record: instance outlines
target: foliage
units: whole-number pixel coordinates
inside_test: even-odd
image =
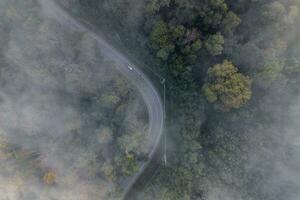
[[[119,169],[119,173],[123,176],[131,176],[138,171],[140,166],[139,165],[136,160],[134,155],[132,154],[124,154],[126,155],[121,155],[121,156],[116,158],[116,164]]]
[[[167,60],[169,56],[169,54],[173,52],[175,48],[175,47],[170,37],[170,33],[169,28],[165,22],[161,20],[154,25],[154,26],[152,31],[150,35],[150,39],[151,45],[152,48],[157,50],[157,57],[163,60]]]
[[[131,181],[129,176],[134,175],[148,158],[141,158],[143,153],[149,151],[150,146],[146,139],[147,116],[141,96],[131,83],[116,70],[115,63],[103,56],[100,48],[94,38],[82,31],[67,28],[59,25],[59,19],[48,18],[41,14],[41,7],[37,1],[0,1],[0,35],[0,77],[1,93],[5,98],[0,97],[1,113],[6,112],[6,121],[19,115],[4,127],[0,126],[0,150],[1,170],[0,175],[9,174],[21,176],[22,187],[16,188],[12,194],[27,199],[37,198],[27,193],[41,192],[40,198],[49,198],[48,190],[52,193],[51,198],[61,198],[56,196],[65,193],[62,188],[67,183],[75,187],[83,182],[94,183],[93,188],[100,188],[96,195],[106,199],[105,194],[120,187],[119,183]],[[123,2],[115,8],[115,2],[105,1],[104,11],[113,9],[116,16],[122,12],[127,3]],[[98,6],[99,2],[89,1],[80,2],[86,6]],[[9,102],[7,112],[2,109]],[[15,186],[11,180],[7,187]],[[93,194],[86,194],[91,198],[95,198]],[[30,187],[30,191],[26,191],[25,187]],[[85,200],[85,194],[79,197]],[[11,80],[18,80],[12,84]],[[11,179],[9,175],[5,180]]]
[[[54,171],[52,170],[47,171],[44,175],[43,178],[44,183],[48,185],[53,185],[56,181],[56,175]]]
[[[153,176],[147,177],[144,189],[138,192],[144,193],[143,199],[205,200],[214,198],[251,200],[253,199],[276,200],[286,199],[292,195],[294,189],[298,190],[293,181],[277,181],[276,185],[272,184],[278,175],[278,159],[283,157],[288,162],[286,155],[290,155],[290,151],[283,152],[284,146],[277,140],[286,141],[284,126],[292,119],[286,118],[288,107],[299,93],[300,56],[299,45],[299,0],[205,0],[201,1],[193,0],[136,0],[120,2],[115,0],[105,1],[79,1],[84,4],[84,9],[74,0],[68,9],[79,8],[87,19],[93,21],[101,30],[109,24],[108,37],[118,31],[120,43],[131,53],[167,79],[167,135],[171,141],[168,145],[168,167],[159,166]],[[122,133],[112,131],[117,137],[118,153],[114,159],[103,166],[103,173],[110,175],[133,175],[141,155],[138,146],[140,138],[135,132]],[[122,124],[122,114],[126,111],[122,103],[129,91],[122,87],[122,81],[118,81],[118,95],[111,93],[104,94],[108,100],[106,108],[115,108],[118,117],[113,118],[113,124]],[[205,103],[205,99],[219,109],[212,109]],[[120,97],[111,99],[111,95]],[[139,5],[138,9],[133,4]],[[276,151],[273,146],[280,150]]]
[[[149,0],[148,3],[147,7],[146,9],[147,13],[153,14],[161,9],[160,8],[160,7],[169,6],[171,1],[172,0]]]
[[[222,64],[218,64],[213,66],[213,67],[208,69],[208,76],[206,84],[202,88],[203,92],[207,99],[210,103],[214,103],[219,109],[223,110],[228,111],[233,108],[239,108],[250,100],[251,96],[251,81],[249,78],[238,72],[237,68],[230,62],[225,59]]]
[[[263,69],[259,72],[257,76],[258,80],[256,80],[262,82],[261,84],[265,86],[270,86],[278,77],[282,71],[284,67],[284,62],[281,60],[272,60],[268,62],[263,66]]]
[[[233,12],[229,10],[225,1],[218,1],[212,0],[196,3],[196,1],[189,1],[177,0],[175,1],[150,1],[146,6],[146,10],[153,10],[146,17],[145,27],[147,27],[146,31],[149,30],[149,46],[156,56],[158,58],[164,63],[166,75],[175,81],[176,84],[181,85],[187,84],[187,87],[193,87],[194,81],[191,73],[195,67],[196,60],[201,56],[202,45],[210,55],[214,56],[222,54],[225,41],[223,34],[230,35],[240,23],[240,18]],[[169,14],[168,15],[164,14],[166,10]],[[171,74],[167,73],[169,69],[172,73]]]
[[[204,43],[205,47],[210,54],[214,56],[219,55],[221,54],[223,50],[224,38],[220,33],[216,33],[218,34],[210,35]]]

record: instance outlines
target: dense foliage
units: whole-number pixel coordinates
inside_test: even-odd
[[[147,161],[147,155],[152,145],[152,140],[147,131],[147,112],[142,98],[129,81],[119,73],[114,62],[103,55],[101,47],[86,33],[66,28],[54,19],[44,16],[41,9],[36,1],[10,1],[0,0],[0,29],[1,35],[0,44],[0,169],[0,199],[61,199],[62,195],[68,199],[114,199],[115,194],[122,191],[130,181],[130,177],[139,171],[141,164]]]
[[[299,38],[298,34],[300,1],[296,0],[258,0],[206,0],[202,1],[192,0],[163,0],[125,1],[110,1],[111,8],[104,7],[108,1],[89,1],[98,5],[96,9],[79,1],[73,0],[77,12],[84,18],[94,23],[100,30],[108,24],[98,19],[104,14],[115,17],[110,23],[108,30],[118,31],[122,42],[136,56],[167,78],[168,133],[169,139],[169,164],[165,167],[161,166],[135,199],[231,199],[260,199],[271,200],[292,199],[298,195],[299,184],[283,178],[282,172],[278,172],[276,163],[289,160],[284,156],[290,151],[280,142],[290,134],[283,131],[288,123],[289,115],[288,111],[299,93],[297,86],[299,82]],[[85,14],[90,10],[94,15]],[[113,14],[117,12],[120,17]],[[137,8],[142,11],[136,12]]]
[[[167,112],[168,164],[159,166],[153,175],[146,180],[135,200],[220,200],[251,200],[255,199],[272,200],[293,200],[299,198],[300,185],[297,164],[299,153],[295,153],[293,143],[299,120],[299,114],[291,114],[298,110],[299,92],[300,59],[299,14],[300,0],[146,0],[65,0],[61,2],[65,8],[84,21],[88,21],[105,34],[109,40],[156,71],[167,80]],[[130,152],[139,147],[140,136],[136,132],[117,138],[116,143],[120,152],[113,161],[102,163],[101,169],[104,174],[114,179],[116,165],[118,174],[130,175],[137,167],[134,157],[138,155]],[[109,94],[100,97],[101,103],[109,109],[117,107],[122,101],[122,96]],[[112,131],[105,127],[101,132],[101,141],[109,140]],[[42,177],[51,184],[54,177],[49,170]],[[17,13],[12,9],[7,11],[9,17],[13,19]],[[1,21],[0,27],[8,25]],[[120,123],[119,118],[111,121]],[[4,39],[0,45],[6,46]],[[124,112],[120,107],[119,113]]]
[[[208,102],[213,103],[220,109],[226,111],[230,110],[232,108],[239,108],[248,101],[251,97],[251,80],[243,75],[237,72],[237,70],[230,61],[224,60],[223,64],[217,64],[211,68],[208,69],[207,76],[207,83],[203,87],[203,92],[207,98]]]

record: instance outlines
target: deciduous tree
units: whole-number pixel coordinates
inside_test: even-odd
[[[217,64],[212,67],[208,69],[207,75],[208,77],[206,82],[202,89],[204,94],[209,102],[214,104],[222,110],[227,111],[233,108],[239,108],[250,100],[252,92],[251,91],[251,82],[252,82],[250,78],[240,73],[238,73],[238,69],[233,65],[233,63],[226,60],[221,64]]]

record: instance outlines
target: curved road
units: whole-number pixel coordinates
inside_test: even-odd
[[[154,86],[144,73],[140,70],[125,56],[119,52],[110,45],[100,36],[91,30],[81,23],[77,21],[63,9],[53,0],[39,0],[45,14],[49,17],[56,18],[58,22],[64,23],[64,25],[69,26],[76,29],[86,33],[96,41],[101,48],[104,55],[116,62],[117,69],[132,82],[141,94],[147,106],[149,118],[149,134],[155,135],[155,140],[149,153],[149,161],[143,164],[140,169],[138,173],[136,173],[124,187],[123,199],[130,190],[133,185],[138,179],[153,157],[155,152],[159,145],[163,129],[164,123],[164,111],[162,102],[160,96]]]

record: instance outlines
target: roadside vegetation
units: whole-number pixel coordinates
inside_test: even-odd
[[[169,164],[165,167],[161,166],[135,199],[189,200],[212,199],[262,199],[271,200],[292,199],[298,195],[299,183],[284,177],[284,173],[292,170],[289,165],[291,161],[286,156],[290,150],[281,141],[285,140],[295,126],[288,126],[291,122],[289,106],[296,104],[299,93],[299,16],[300,2],[296,0],[264,0],[260,1],[250,0],[206,0],[202,1],[192,0],[127,0],[119,1],[107,0],[97,1],[69,0],[64,2],[65,7],[81,18],[87,20],[101,30],[105,31],[108,37],[124,46],[138,58],[167,79],[167,123],[169,144],[168,148]],[[285,167],[278,171],[278,163],[282,163],[286,159]]]
[[[98,29],[115,45],[122,48],[166,79],[167,102],[166,125],[168,162],[166,167],[161,163],[132,199],[141,200],[294,200],[300,197],[299,156],[299,129],[300,39],[299,35],[300,9],[300,0],[64,0],[58,2],[74,15]],[[40,195],[58,200],[64,190],[66,199],[84,199],[116,197],[123,192],[120,182],[137,172],[149,149],[143,142],[147,135],[147,118],[141,98],[130,83],[113,70],[114,64],[103,57],[93,41],[81,33],[64,28],[53,21],[37,17],[40,9],[34,0],[0,0],[0,126],[0,194],[7,195],[6,199],[39,199]],[[25,187],[26,180],[30,180],[31,188]],[[35,192],[33,185],[38,186]]]
[[[102,55],[101,49],[94,40],[85,33],[65,27],[54,19],[45,17],[37,1],[1,0],[0,5],[0,89],[0,199],[18,200],[22,199],[62,199],[66,200],[85,199],[116,199],[129,182],[131,177],[139,171],[141,164],[147,161],[147,156],[152,146],[152,139],[148,132],[148,114],[142,98],[131,82],[124,77],[116,70],[116,63]]]

